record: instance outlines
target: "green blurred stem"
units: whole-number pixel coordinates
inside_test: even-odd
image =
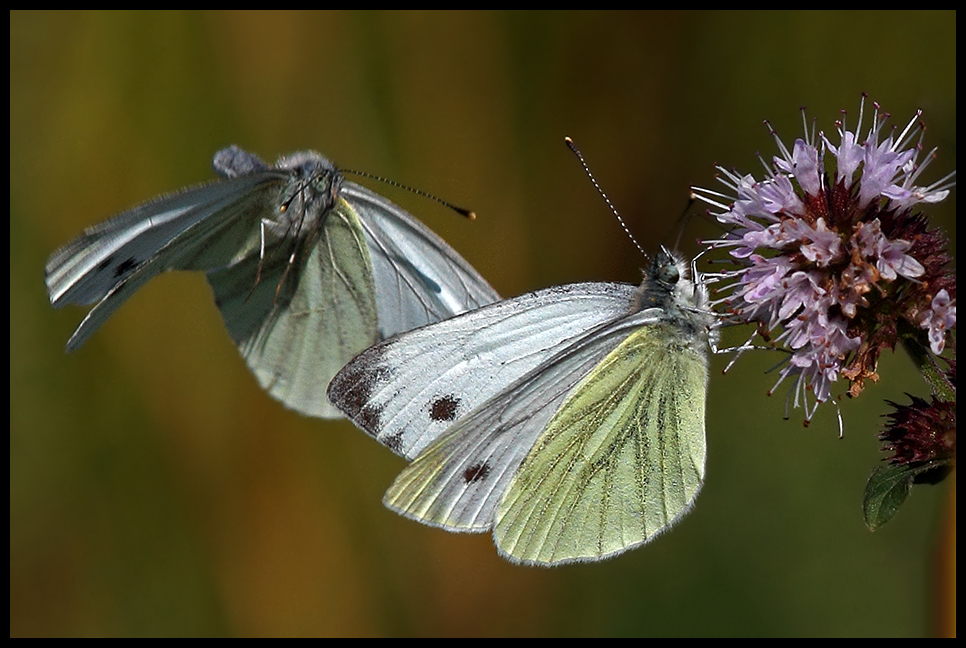
[[[933,393],[939,400],[952,403],[956,403],[956,393],[955,388],[948,380],[937,361],[937,356],[933,355],[928,347],[922,344],[921,332],[913,328],[904,322],[900,321],[899,338],[904,348],[926,381],[931,387]]]

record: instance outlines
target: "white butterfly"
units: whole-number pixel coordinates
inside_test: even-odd
[[[412,463],[399,475],[384,497],[385,504],[406,517],[455,532],[492,532],[499,552],[512,561],[536,566],[603,559],[649,541],[689,511],[704,478],[706,452],[704,415],[707,380],[707,346],[717,338],[717,321],[707,306],[707,293],[702,281],[691,282],[687,266],[662,248],[639,286],[609,283],[584,283],[550,288],[494,304],[391,338],[365,351],[341,370],[329,385],[329,397],[357,426]]]
[[[445,242],[396,204],[348,180],[325,157],[311,151],[282,156],[272,168],[254,155],[232,145],[214,155],[213,167],[225,179],[189,188],[135,207],[91,228],[52,255],[46,264],[46,283],[52,305],[96,303],[66,344],[68,352],[77,348],[130,296],[155,275],[171,269],[205,271],[229,332],[261,386],[287,406],[308,415],[333,418],[341,415],[325,398],[325,385],[351,357],[383,338],[499,300],[499,296],[476,271]]]

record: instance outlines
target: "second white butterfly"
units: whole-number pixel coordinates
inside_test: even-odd
[[[151,278],[167,270],[205,270],[227,328],[261,386],[287,406],[305,414],[327,418],[341,416],[326,399],[325,388],[332,376],[352,357],[380,339],[499,300],[499,296],[477,272],[443,240],[393,202],[345,178],[328,159],[310,150],[281,157],[272,168],[254,155],[232,145],[214,155],[213,166],[223,179],[157,198],[92,227],[52,255],[46,264],[46,283],[52,305],[96,303],[67,343],[68,351],[78,348],[122,303]]]

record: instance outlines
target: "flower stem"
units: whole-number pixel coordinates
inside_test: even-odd
[[[928,347],[921,343],[919,332],[901,318],[899,322],[899,338],[904,348],[925,380],[930,385],[933,394],[939,400],[952,403],[956,403],[956,389],[949,381],[937,361],[937,356],[931,353]]]

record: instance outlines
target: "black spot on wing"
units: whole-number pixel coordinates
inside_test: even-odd
[[[109,267],[114,264],[115,258],[113,255],[108,256],[108,257],[98,264],[96,268],[97,272],[101,272],[105,270]]]
[[[464,471],[463,476],[464,481],[468,484],[482,481],[486,479],[490,471],[490,467],[486,462],[482,462],[469,467]]]
[[[452,421],[456,418],[457,411],[461,400],[450,393],[433,401],[430,405],[430,419],[435,422]]]
[[[359,410],[357,414],[351,417],[354,423],[372,436],[377,436],[378,432],[381,426],[381,417],[383,409],[381,406],[372,405],[368,405]]]
[[[139,262],[134,257],[127,259],[118,264],[114,271],[114,277],[119,278],[127,274],[138,266]]]
[[[382,348],[378,345],[371,348],[350,362],[333,378],[328,387],[327,393],[329,400],[357,425],[372,436],[377,436],[381,427],[380,422],[383,406],[370,401],[377,388],[386,384],[393,378],[394,370],[382,362],[383,357]]]
[[[396,433],[388,436],[380,440],[385,446],[395,453],[401,455],[403,454],[402,450],[403,446],[403,435],[400,431]]]
[[[419,272],[420,277],[423,284],[429,292],[436,294],[442,294],[442,288],[440,284],[434,280],[424,273]]]
[[[389,259],[392,264],[399,267],[404,267],[408,268],[410,272],[422,285],[427,292],[438,295],[442,293],[442,286],[436,281],[414,265],[412,261],[400,255],[392,255]]]

